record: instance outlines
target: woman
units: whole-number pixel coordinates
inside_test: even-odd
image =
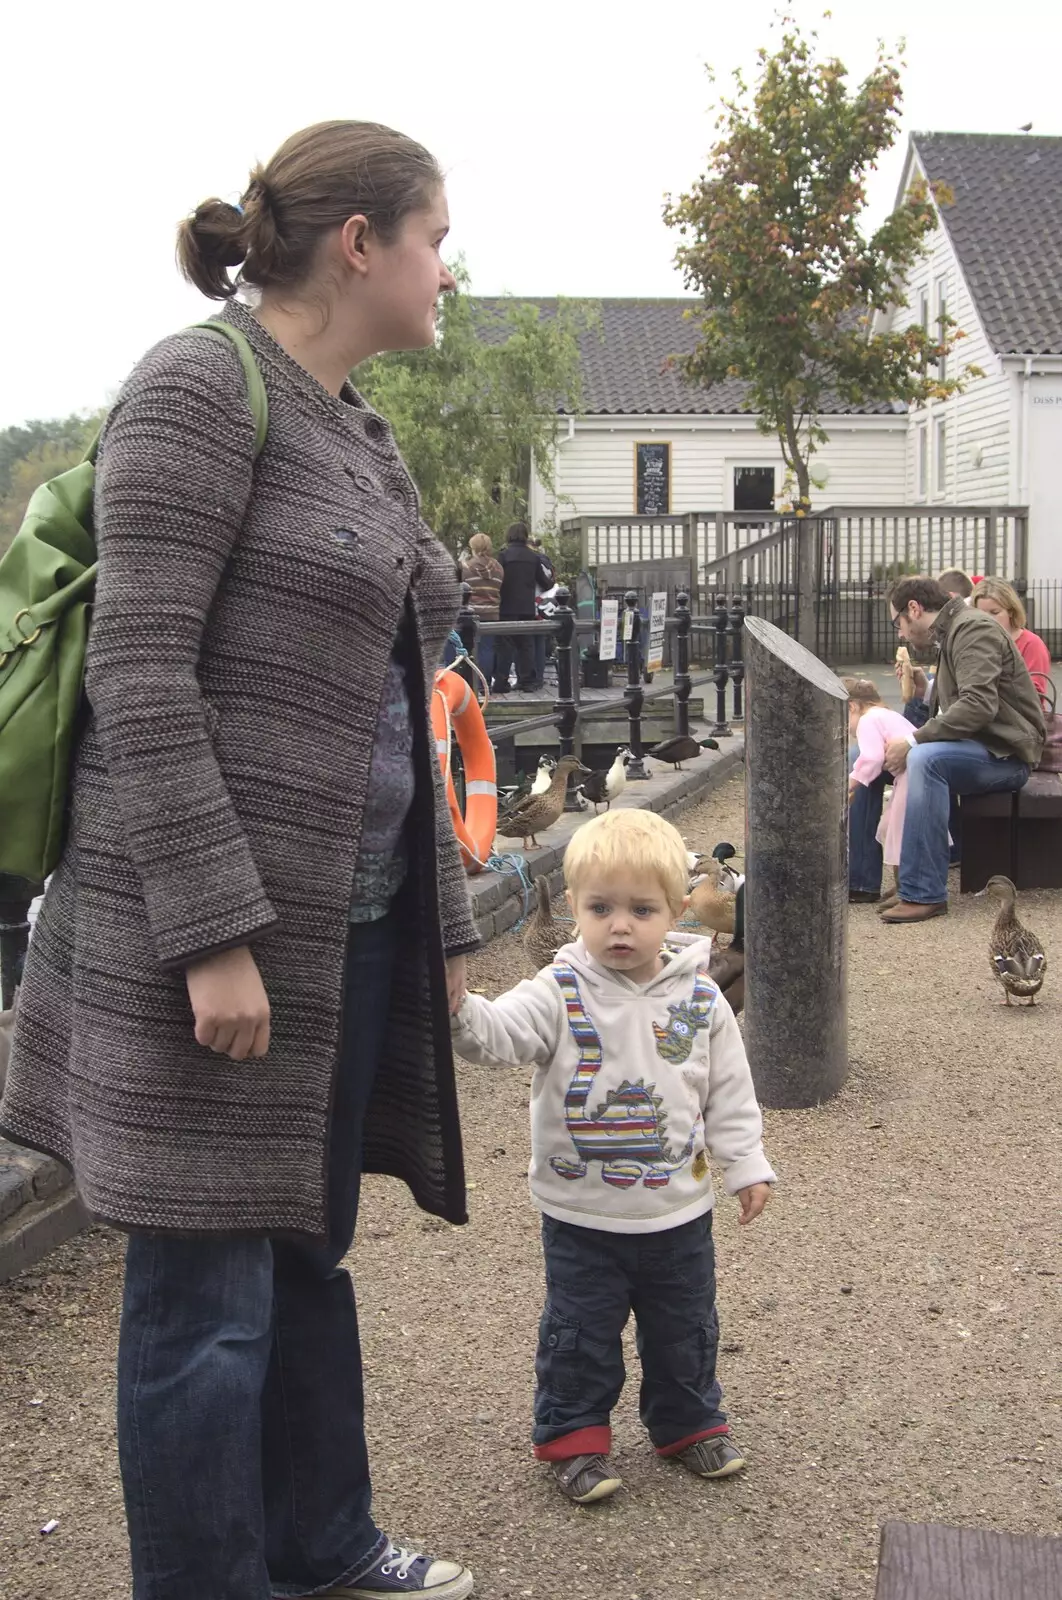
[[[1013,640],[1027,666],[1042,700],[1046,698],[1046,687],[1050,677],[1051,660],[1048,648],[1041,638],[1026,627],[1026,613],[1020,597],[1010,584],[996,577],[985,577],[978,582],[972,593],[972,603],[974,607],[994,616]]]
[[[193,329],[164,340],[135,368],[110,415],[100,451],[96,508],[100,570],[86,681],[89,712],[74,776],[69,844],[47,893],[27,962],[1,1124],[9,1135],[69,1162],[90,1212],[130,1232],[119,1353],[119,1447],[131,1543],[134,1600],[266,1600],[271,1594],[358,1597],[426,1592],[435,1600],[459,1600],[473,1589],[467,1569],[395,1548],[371,1518],[357,1321],[351,1281],[339,1264],[352,1242],[362,1169],[404,1177],[422,1207],[460,1223],[466,1212],[448,1013],[463,994],[465,954],[477,941],[428,721],[433,669],[459,604],[453,562],[420,519],[417,495],[386,425],[352,390],[346,374],[372,353],[430,345],[439,295],[455,287],[440,253],[449,223],[440,169],[425,149],[381,125],[334,121],[295,134],[251,180],[239,206],[208,200],[179,229],[181,269],[249,342],[269,399],[268,433],[260,455],[240,355],[227,340]],[[228,268],[260,293],[254,310],[236,300]]]
[[[470,537],[467,558],[461,560],[461,578],[471,587],[470,606],[478,623],[497,622],[499,618],[499,603],[503,572],[501,565],[494,557],[492,541],[487,533],[477,532]],[[477,662],[488,683],[493,679],[496,639],[494,635],[480,635],[476,651]]]

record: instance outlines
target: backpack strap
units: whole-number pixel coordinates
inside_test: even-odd
[[[246,381],[248,402],[256,425],[255,458],[262,452],[268,432],[269,412],[267,392],[250,343],[242,332],[230,324],[217,320],[211,320],[190,325],[226,340],[234,346],[240,358]],[[102,426],[89,445],[82,460],[95,465],[102,430]]]
[[[264,383],[252,347],[244,334],[231,324],[218,320],[208,320],[191,326],[227,340],[235,347],[240,359],[246,380],[248,401],[256,426],[255,457],[259,455],[264,446],[268,431],[268,399]]]

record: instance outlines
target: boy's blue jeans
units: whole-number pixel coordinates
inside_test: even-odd
[[[907,761],[908,784],[900,864],[900,895],[905,902],[928,904],[946,902],[949,857],[948,826],[951,790],[960,796],[983,793],[1017,791],[1028,781],[1030,767],[1015,757],[994,757],[983,744],[972,740],[936,741],[912,746]]]
[[[264,1600],[275,1594],[301,1595],[364,1575],[387,1545],[372,1519],[357,1311],[350,1275],[339,1265],[353,1239],[359,1197],[363,1116],[384,1046],[389,994],[398,944],[398,917],[393,908],[386,918],[350,927],[344,996],[343,1043],[336,1085],[329,1162],[328,1240],[133,1233],[129,1238],[119,1347],[118,1440],[132,1556],[133,1600]]]
[[[548,1297],[540,1324],[536,1369],[534,1445],[538,1459],[555,1460],[582,1454],[608,1453],[611,1447],[610,1415],[621,1394],[625,1378],[621,1334],[633,1310],[637,1325],[637,1348],[642,1368],[640,1415],[659,1454],[668,1456],[711,1434],[728,1431],[716,1369],[719,1330],[716,1306],[712,1216],[711,1212],[664,1232],[621,1234],[572,1225],[543,1216],[542,1227]]]

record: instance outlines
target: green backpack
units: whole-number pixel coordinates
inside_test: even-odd
[[[32,496],[19,531],[0,561],[0,872],[39,884],[53,871],[62,852],[71,759],[81,701],[90,616],[97,571],[97,554],[93,532],[93,500],[98,436],[81,463],[40,486]],[[238,351],[246,378],[248,401],[256,423],[256,455],[262,450],[268,427],[268,402],[263,381],[247,338],[230,324],[214,321],[193,325],[229,340]]]

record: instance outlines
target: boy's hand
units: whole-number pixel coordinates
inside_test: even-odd
[[[447,988],[450,1015],[456,1014],[466,996],[467,958],[464,954],[446,958]]]
[[[763,1210],[771,1195],[771,1185],[764,1183],[758,1183],[739,1190],[737,1197],[741,1206],[740,1224],[745,1225],[754,1220]]]

